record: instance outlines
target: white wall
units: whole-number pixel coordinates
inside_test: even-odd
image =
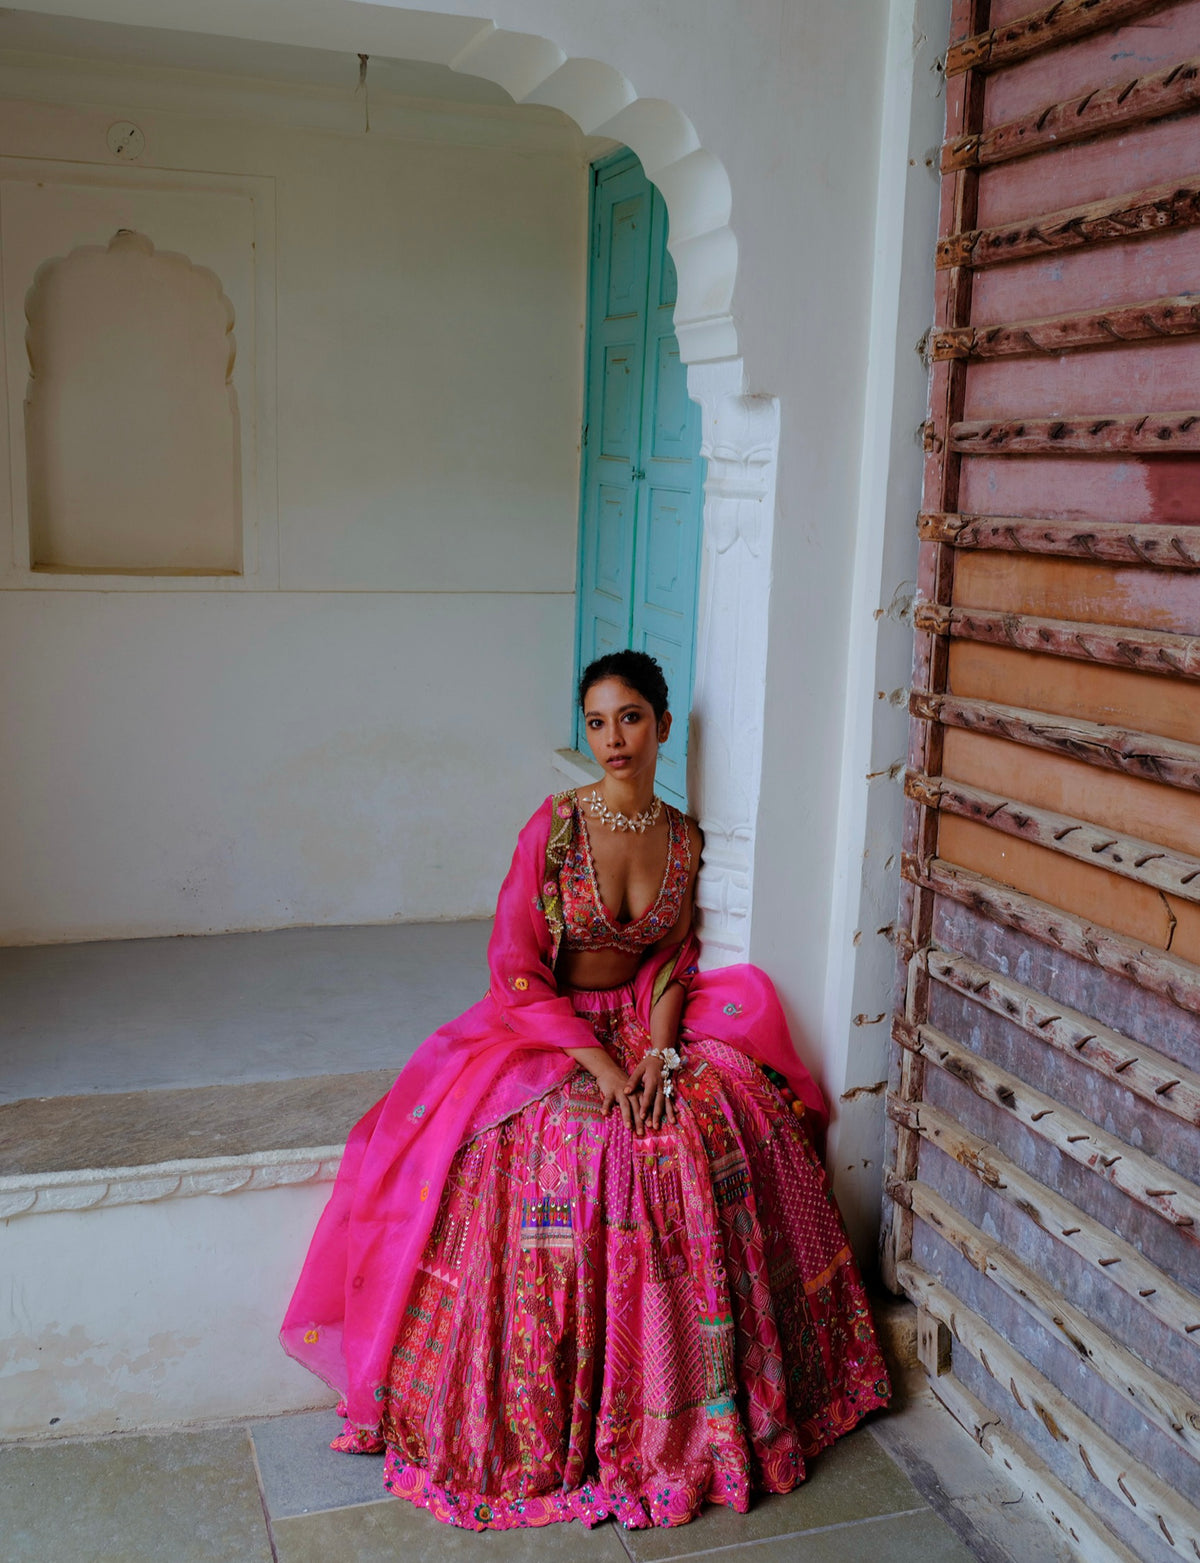
[[[0,1306],[0,1334],[5,1346],[0,1371],[0,1439],[48,1438],[170,1426],[185,1422],[272,1414],[334,1404],[335,1394],[280,1351],[276,1337],[305,1247],[330,1190],[327,1180],[291,1186],[23,1216],[2,1223],[7,1282]]]
[[[133,119],[146,135],[146,154],[124,178],[253,177],[274,196],[275,248],[258,369],[278,382],[274,405],[258,409],[259,482],[279,496],[257,537],[263,568],[242,582],[104,580],[9,574],[0,622],[0,725],[7,738],[0,788],[0,940],[26,942],[286,925],[487,915],[518,825],[555,782],[548,757],[565,738],[572,656],[586,213],[586,158],[580,133],[553,109],[403,109],[376,102],[369,136],[355,100],[151,71],[0,58],[0,144],[27,175],[42,158],[83,173],[112,166],[104,131],[116,119]]]
[[[918,456],[906,433],[924,417],[924,375],[907,354],[928,321],[926,279],[932,232],[922,150],[937,146],[941,113],[932,55],[942,42],[946,7],[940,0],[655,0],[422,0],[419,7],[320,0],[284,7],[271,0],[27,0],[33,9],[333,48],[360,48],[447,63],[487,43],[488,24],[549,39],[568,59],[536,93],[577,101],[583,130],[598,131],[628,103],[597,76],[594,103],[589,98],[591,60],[616,68],[638,99],[673,105],[690,119],[704,156],[718,159],[728,175],[738,256],[732,313],[748,391],[779,398],[780,418],[763,776],[754,882],[752,953],[774,975],[834,1101],[875,1080],[881,1043],[848,1033],[859,1004],[885,1010],[889,951],[851,942],[893,895],[895,869],[880,850],[897,810],[892,792],[867,805],[863,759],[891,761],[898,710],[875,700],[908,680],[905,626],[872,616],[904,579]],[[864,1179],[845,1170],[870,1159],[883,1114],[878,1095],[852,1098],[861,1110],[837,1178],[860,1241],[874,1219],[877,1166]],[[692,162],[684,129],[680,146],[661,159],[682,186]],[[907,146],[908,181],[897,216],[894,199],[899,145]],[[718,213],[711,238],[727,260],[731,252]],[[543,76],[561,59],[550,47]]]

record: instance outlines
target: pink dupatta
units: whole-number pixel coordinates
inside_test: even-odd
[[[474,1135],[550,1091],[577,1067],[564,1049],[596,1046],[592,1027],[575,1013],[570,996],[559,992],[553,972],[563,931],[558,875],[573,835],[570,794],[546,799],[520,833],[510,869],[500,892],[488,954],[490,989],[485,999],[428,1037],[388,1093],[352,1129],[331,1197],[320,1219],[280,1334],[286,1351],[345,1396],[350,1421],[373,1431],[378,1423],[387,1365],[454,1155]],[[820,1091],[797,1057],[774,986],[760,969],[746,964],[703,973],[697,970],[698,944],[691,934],[681,945],[646,959],[634,980],[636,1006],[647,1029],[654,1002],[673,979],[688,987],[680,1036],[721,1040],[783,1074],[809,1115],[814,1134],[822,1132],[827,1115]]]

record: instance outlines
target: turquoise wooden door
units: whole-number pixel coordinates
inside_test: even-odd
[[[681,808],[686,805],[686,743],[692,683],[705,464],[700,456],[700,411],[687,395],[686,374],[673,329],[675,267],[667,251],[667,212],[660,193],[648,182],[635,155],[626,151],[593,166],[592,237],[580,538],[578,665],[631,645],[657,657],[668,679],[675,722],[671,738],[660,753],[657,790]],[[581,729],[575,742],[587,748]]]

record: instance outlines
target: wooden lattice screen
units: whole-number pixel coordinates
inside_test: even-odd
[[[955,0],[946,69],[947,111],[914,675],[901,934],[907,976],[891,1085],[885,1275],[919,1305],[921,1358],[940,1396],[1087,1560],[1200,1560],[1200,113],[1200,0],[1063,0],[1031,14],[1027,0]]]

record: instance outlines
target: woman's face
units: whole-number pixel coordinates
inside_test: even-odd
[[[649,776],[652,783],[660,744],[668,737],[671,724],[670,712],[657,721],[650,703],[634,689],[616,678],[608,678],[589,686],[584,699],[584,724],[590,750],[607,775],[627,782]]]

